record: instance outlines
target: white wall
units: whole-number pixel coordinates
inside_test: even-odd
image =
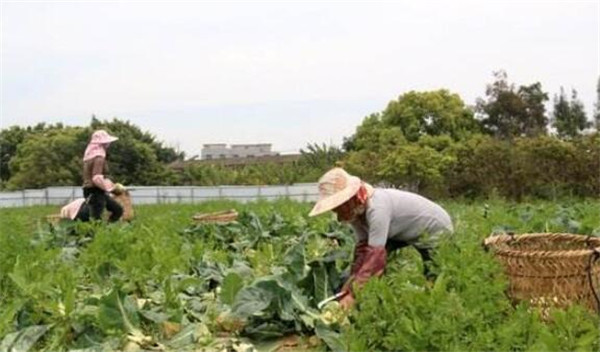
[[[304,184],[257,186],[222,186],[206,187],[184,186],[132,186],[128,187],[131,193],[133,204],[189,203],[197,203],[209,200],[226,199],[244,202],[262,199],[273,199],[286,198],[306,202],[315,202],[318,198],[318,188],[316,183],[308,183]],[[0,207],[18,207],[36,205],[64,205],[76,198],[83,197],[81,187],[50,187],[45,189],[15,191],[17,192],[0,192]]]

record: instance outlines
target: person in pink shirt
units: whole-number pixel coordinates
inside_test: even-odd
[[[60,213],[60,217],[63,219],[75,220],[78,215],[81,217],[80,212],[84,211],[85,207],[85,198],[78,198],[62,207]]]
[[[119,193],[122,189],[121,185],[113,183],[106,175],[108,169],[106,161],[106,152],[110,145],[119,138],[112,136],[103,130],[98,130],[93,133],[90,141],[85,151],[83,159],[83,193],[86,204],[80,205],[80,209],[86,210],[77,212],[75,220],[89,221],[90,220],[98,220],[102,218],[102,214],[105,208],[110,212],[109,222],[114,222],[119,220],[123,213],[123,209],[119,203],[109,196],[108,192]]]

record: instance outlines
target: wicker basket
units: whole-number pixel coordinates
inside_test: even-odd
[[[209,213],[200,213],[193,216],[193,220],[202,223],[228,223],[236,220],[238,216],[238,212],[233,209],[228,210],[224,211]]]
[[[121,193],[117,195],[113,194],[110,196],[122,206],[123,210],[123,214],[120,220],[125,221],[131,221],[135,215],[132,203],[131,196],[129,191],[126,190]]]
[[[52,214],[44,216],[46,217],[46,222],[54,226],[58,225],[58,224],[62,219],[61,214]]]
[[[501,262],[509,279],[509,294],[514,301],[527,300],[538,306],[551,306],[564,307],[577,302],[600,313],[600,301],[598,296],[600,292],[600,237],[566,234],[536,233],[538,234],[508,235],[489,236],[484,242],[485,247],[490,249]]]

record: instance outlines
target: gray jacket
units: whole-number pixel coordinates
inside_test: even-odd
[[[356,233],[357,241],[368,240],[369,246],[384,246],[390,240],[403,242],[424,248],[432,247],[442,233],[453,233],[453,227],[451,219],[447,212],[439,205],[424,197],[414,193],[393,189],[387,189],[375,188],[372,195],[368,200],[366,213],[358,219],[350,223]]]

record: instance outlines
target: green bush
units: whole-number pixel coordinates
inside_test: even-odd
[[[600,136],[596,134],[578,137],[571,140],[563,140],[549,136],[543,136],[532,138],[519,138],[512,140],[501,140],[485,135],[475,135],[460,141],[453,141],[446,136],[423,136],[418,143],[401,145],[381,153],[367,149],[349,152],[346,157],[347,169],[369,182],[409,189],[433,198],[454,197],[463,197],[470,198],[499,196],[504,198],[520,200],[530,197],[545,199],[556,199],[573,196],[582,197],[598,197],[600,193]]]

